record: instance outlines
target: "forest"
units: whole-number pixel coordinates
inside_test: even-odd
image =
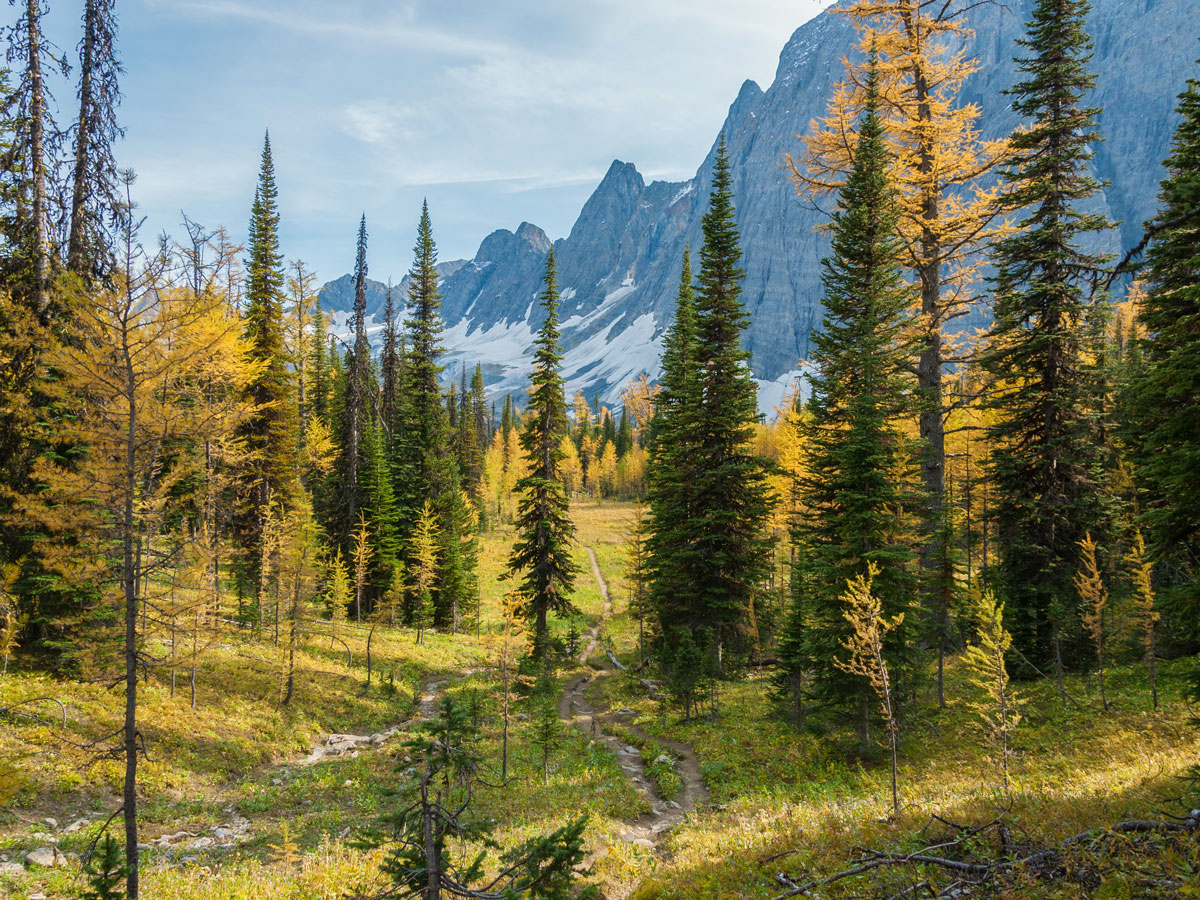
[[[617,404],[565,390],[556,249],[547,252],[527,391],[495,395],[485,363],[445,365],[435,212],[413,209],[411,268],[370,330],[366,290],[371,244],[366,215],[345,243],[357,290],[348,317],[321,308],[319,275],[282,245],[289,198],[280,192],[269,133],[263,139],[245,244],[185,216],[175,237],[144,235],[135,172],[120,168],[122,70],[116,0],[80,0],[78,45],[69,59],[43,34],[48,0],[12,4],[0,101],[0,892],[15,898],[270,900],[693,898],[1200,898],[1200,73],[1179,74],[1176,126],[1154,217],[1122,255],[1099,250],[1116,225],[1096,210],[1101,183],[1090,164],[1100,133],[1086,0],[1037,0],[1013,56],[1021,77],[1008,91],[1021,125],[1001,141],[981,138],[980,108],[960,95],[979,63],[960,50],[973,4],[930,0],[850,0],[832,9],[859,29],[826,111],[778,162],[797,201],[824,208],[823,319],[801,379],[773,415],[762,415],[744,334],[748,320],[734,170],[723,135],[711,169],[702,244],[685,251],[659,368],[624,385]],[[76,95],[60,107],[47,89],[50,73],[72,78]],[[988,326],[961,327],[980,308]]]

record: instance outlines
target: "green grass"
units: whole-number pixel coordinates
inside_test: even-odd
[[[1002,808],[1028,843],[1049,846],[1068,834],[1130,817],[1151,816],[1182,789],[1176,776],[1200,758],[1200,741],[1179,693],[1183,664],[1163,666],[1161,711],[1152,711],[1142,666],[1117,667],[1108,674],[1112,714],[1101,714],[1096,681],[1073,677],[1067,687],[1085,709],[1065,708],[1044,682],[1017,685],[1027,701],[1017,739],[1012,798],[997,793],[995,769],[967,705],[957,662],[950,667],[950,708],[940,712],[927,700],[906,719],[901,750],[902,814],[890,820],[887,766],[882,755],[861,761],[843,731],[799,734],[779,716],[765,676],[721,686],[721,719],[683,722],[649,698],[633,671],[598,680],[596,700],[631,709],[649,741],[622,730],[621,739],[640,747],[661,795],[672,796],[675,768],[653,762],[662,750],[657,737],[689,742],[695,750],[715,805],[691,815],[668,839],[666,860],[620,840],[626,824],[649,808],[606,747],[571,729],[564,730],[545,784],[531,730],[535,707],[515,699],[510,732],[510,784],[479,788],[475,810],[501,821],[495,836],[504,847],[589,814],[588,848],[607,897],[767,899],[779,891],[773,872],[832,872],[843,867],[857,845],[908,850],[932,813],[963,822],[987,821]],[[496,656],[505,563],[514,535],[501,528],[484,535],[480,563],[482,614],[478,633],[427,636],[419,648],[409,631],[385,629],[376,635],[376,671],[395,671],[396,694],[365,685],[365,632],[347,628],[355,666],[325,640],[304,649],[295,701],[280,709],[275,647],[231,635],[207,655],[199,673],[199,709],[190,710],[185,689],[172,698],[161,671],[144,687],[142,712],[151,756],[142,766],[142,839],[182,830],[202,832],[231,818],[231,809],[252,821],[249,840],[227,849],[148,851],[143,876],[144,896],[188,900],[333,900],[377,877],[380,853],[350,849],[341,835],[379,815],[397,801],[388,793],[410,778],[401,736],[376,751],[305,767],[296,764],[318,736],[331,732],[368,732],[409,717],[414,683],[445,680],[448,693],[478,698],[483,720],[478,749],[498,769],[500,730]],[[19,666],[0,680],[0,707],[34,696],[55,696],[68,705],[68,730],[53,728],[54,707],[38,708],[43,722],[6,719],[0,730],[0,798],[15,791],[0,809],[0,854],[15,860],[45,840],[33,837],[42,818],[101,820],[119,805],[120,765],[94,760],[81,747],[120,726],[121,691],[24,671]],[[604,623],[594,663],[610,648],[631,670],[637,661],[638,623],[628,614],[623,538],[634,509],[628,504],[580,502],[574,508],[579,533],[577,603],[585,626],[598,622],[604,608],[585,547],[592,547],[614,601],[614,614]],[[80,884],[67,869],[0,879],[0,896],[76,897]],[[1156,897],[1115,881],[1103,892],[1072,881],[1052,888],[1026,884],[1013,897]],[[901,884],[888,877],[846,880],[823,897],[893,896]],[[1167,851],[1149,864],[1197,884],[1193,844]],[[94,834],[94,827],[62,838],[61,849],[78,854]],[[580,670],[566,665],[558,675],[560,685]],[[799,851],[767,865],[763,860],[788,850]],[[564,637],[569,623],[554,621],[555,635]]]

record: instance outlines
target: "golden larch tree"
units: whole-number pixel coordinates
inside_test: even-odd
[[[845,78],[835,86],[826,117],[812,122],[799,157],[785,156],[785,165],[801,198],[818,199],[840,190],[850,172],[857,143],[857,126],[866,98],[868,57],[876,54],[884,129],[893,161],[891,173],[903,206],[899,224],[906,264],[914,279],[913,342],[920,400],[919,429],[923,445],[921,479],[927,496],[921,561],[930,597],[937,594],[937,538],[944,506],[946,472],[944,370],[961,351],[949,328],[953,322],[967,313],[987,247],[1006,230],[998,189],[989,177],[1009,154],[1009,141],[981,139],[979,105],[957,101],[963,84],[980,66],[960,48],[972,35],[965,16],[979,4],[968,0],[860,0],[834,11],[850,18],[861,32],[858,58],[844,58]]]

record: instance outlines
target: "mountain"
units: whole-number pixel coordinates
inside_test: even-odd
[[[743,297],[752,318],[745,339],[760,386],[760,407],[771,410],[795,379],[822,316],[819,260],[827,251],[827,239],[815,231],[822,214],[799,203],[780,163],[787,152],[797,153],[810,121],[824,114],[832,86],[842,75],[841,57],[852,52],[857,34],[844,17],[826,12],[798,28],[782,52],[774,82],[767,91],[747,80],[732,104],[723,127],[729,148],[746,271]],[[716,142],[690,181],[646,183],[633,164],[616,160],[582,210],[569,236],[555,242],[562,296],[564,370],[568,391],[598,392],[610,404],[624,385],[641,372],[657,375],[662,333],[670,322],[685,243],[698,253]],[[1109,183],[1099,209],[1121,223],[1104,246],[1113,253],[1135,244],[1153,211],[1161,168],[1176,122],[1174,103],[1187,77],[1196,73],[1195,0],[1095,0],[1088,24],[1096,44],[1093,65],[1099,79],[1091,102],[1103,109],[1099,124],[1106,141],[1096,146],[1095,173]],[[529,371],[529,347],[542,318],[535,302],[550,241],[540,228],[525,222],[514,232],[499,230],[484,239],[473,261],[446,264],[442,282],[448,363],[486,363],[492,392],[521,391]],[[1013,57],[1034,0],[1014,0],[980,5],[970,13],[975,35],[964,48],[981,63],[964,87],[962,101],[980,104],[985,137],[1003,137],[1019,123],[1004,92],[1017,80]],[[321,299],[327,309],[349,310],[354,286],[348,275],[326,286]],[[372,285],[368,308],[378,317],[383,286]],[[972,324],[986,320],[984,308]]]

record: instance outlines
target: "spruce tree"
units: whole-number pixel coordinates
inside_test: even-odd
[[[330,352],[328,328],[328,321],[322,309],[318,295],[315,302],[314,322],[312,340],[312,364],[310,368],[311,383],[308,392],[310,413],[328,427],[330,423]]]
[[[438,515],[439,536],[438,571],[433,590],[436,625],[455,628],[464,608],[474,601],[472,554],[463,550],[463,542],[473,540],[472,517],[465,512],[460,475],[440,384],[443,367],[440,363],[442,324],[436,250],[427,202],[422,209],[410,278],[410,318],[405,322],[408,350],[405,362],[402,418],[393,456],[398,520],[403,545],[410,545],[412,523],[427,500]]]
[[[117,25],[114,0],[84,0],[83,36],[80,42],[79,116],[76,122],[70,223],[67,247],[67,263],[70,270],[87,278],[102,276],[111,272],[114,262],[111,235],[122,201],[113,145],[124,133],[117,120],[116,109],[121,97],[118,82],[121,66],[116,54]]]
[[[545,287],[540,298],[546,317],[535,342],[534,369],[531,379],[526,426],[519,439],[528,463],[528,474],[516,484],[520,495],[517,523],[518,539],[511,552],[508,567],[510,575],[519,578],[526,601],[525,615],[533,625],[533,656],[546,671],[549,665],[548,615],[569,616],[579,613],[570,598],[578,568],[570,555],[575,532],[559,469],[562,458],[560,443],[568,428],[563,380],[559,371],[561,361],[555,255],[552,248],[546,266]]]
[[[260,581],[261,546],[264,520],[269,507],[289,504],[296,477],[296,425],[291,397],[292,381],[284,346],[283,296],[284,274],[278,235],[279,218],[274,170],[269,135],[264,140],[259,179],[250,221],[246,272],[243,332],[251,360],[262,365],[247,388],[247,400],[254,405],[254,412],[239,430],[246,450],[241,463],[242,496],[236,514],[235,530],[239,554],[238,583],[243,596],[257,592]]]
[[[489,423],[484,379],[481,365],[477,363],[471,380],[471,390],[473,417],[476,433],[476,442],[481,452],[491,443],[491,429]]]
[[[371,526],[370,534],[371,550],[370,560],[369,595],[371,607],[381,598],[392,585],[400,554],[391,472],[385,450],[382,424],[378,418],[372,416],[367,422],[363,437],[363,468],[360,474],[360,491],[361,509]]]
[[[352,317],[354,336],[340,426],[342,450],[338,468],[339,505],[335,535],[348,553],[350,533],[358,521],[361,503],[361,481],[366,467],[365,432],[368,426],[368,396],[374,380],[371,374],[371,352],[365,329],[366,300],[365,285],[367,274],[367,234],[364,214],[356,236],[355,295]]]
[[[436,483],[444,467],[441,463],[449,453],[446,444],[446,415],[440,388],[440,378],[443,368],[438,361],[441,351],[440,336],[443,329],[437,271],[436,251],[427,202],[422,209],[410,278],[409,296],[411,315],[405,321],[407,352],[404,368],[403,394],[406,398],[404,419],[400,428],[399,442],[394,455],[396,467],[396,498],[402,521],[413,522],[424,501],[439,493],[443,485]]]
[[[1148,225],[1152,235],[1146,258],[1146,294],[1138,315],[1146,336],[1135,345],[1141,354],[1141,368],[1134,378],[1135,474],[1143,499],[1143,521],[1149,530],[1147,541],[1152,558],[1159,562],[1160,600],[1165,611],[1186,628],[1188,640],[1200,641],[1200,580],[1196,575],[1200,553],[1200,359],[1200,240],[1200,80],[1191,78],[1179,99],[1180,119],[1165,166],[1167,174],[1160,187],[1160,211]],[[1194,688],[1200,698],[1200,670]]]
[[[673,646],[682,628],[691,631],[690,610],[690,563],[685,524],[691,515],[694,456],[690,433],[683,427],[685,413],[696,405],[696,363],[695,297],[689,248],[685,248],[674,318],[665,336],[658,393],[655,398],[647,492],[651,519],[647,544],[650,599],[657,618],[659,635]]]
[[[385,443],[389,449],[392,444],[393,432],[397,424],[398,395],[403,371],[403,363],[401,358],[400,335],[397,326],[393,295],[393,287],[389,279],[386,294],[384,317],[384,338],[381,355],[381,413],[384,433],[386,437]]]
[[[709,629],[718,661],[746,623],[753,597],[770,571],[770,544],[764,530],[770,507],[764,463],[749,449],[757,417],[757,389],[749,366],[750,354],[740,342],[749,317],[741,301],[741,250],[733,200],[732,177],[723,134],[717,149],[709,207],[702,224],[704,238],[696,299],[696,380],[692,404],[683,410],[680,426],[688,433],[688,441],[695,449],[692,490],[695,501],[691,514],[682,524],[690,560],[691,627]]]
[[[1090,4],[1084,0],[1038,0],[1021,44],[1030,54],[1017,62],[1026,79],[1013,87],[1014,109],[1031,123],[1013,136],[1013,154],[1004,170],[1003,199],[1008,208],[1024,211],[1018,232],[998,242],[992,254],[996,265],[994,320],[981,364],[994,380],[986,404],[996,414],[990,434],[994,447],[989,472],[997,499],[992,515],[999,552],[992,576],[1005,601],[1015,645],[1037,664],[1052,664],[1058,673],[1080,649],[1078,605],[1072,584],[1084,535],[1099,528],[1101,489],[1097,479],[1100,441],[1095,414],[1099,383],[1088,353],[1090,278],[1107,260],[1086,248],[1090,237],[1110,226],[1104,217],[1084,209],[1102,187],[1089,173],[1098,110],[1081,105],[1095,81],[1087,69],[1093,45],[1083,26]]]
[[[912,499],[903,482],[915,465],[915,450],[901,434],[898,421],[911,410],[912,380],[907,374],[908,349],[900,340],[910,293],[901,276],[901,247],[896,228],[901,206],[889,177],[890,158],[880,118],[876,68],[872,67],[852,168],[833,213],[831,254],[822,262],[825,318],[813,341],[810,413],[800,425],[803,460],[792,537],[796,550],[788,621],[780,642],[781,669],[776,681],[793,703],[798,719],[810,702],[843,716],[854,716],[861,737],[867,732],[871,688],[859,677],[833,664],[852,635],[844,598],[854,579],[873,578],[872,593],[889,621],[906,611],[916,583],[911,542],[901,511]],[[888,633],[884,647],[892,678],[902,677],[907,664],[905,630],[902,626]]]

